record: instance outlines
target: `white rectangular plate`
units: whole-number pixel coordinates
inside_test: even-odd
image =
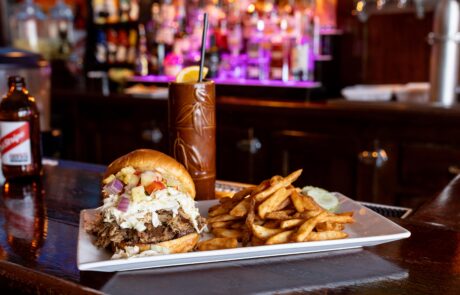
[[[326,251],[346,249],[375,245],[410,237],[410,232],[384,217],[344,196],[339,194],[340,204],[340,212],[354,211],[355,223],[346,226],[345,230],[349,235],[347,239],[273,245],[246,247],[231,249],[185,253],[123,259],[110,259],[111,255],[108,251],[96,248],[92,243],[93,237],[84,230],[84,222],[93,218],[95,213],[94,209],[82,210],[80,218],[80,226],[79,230],[77,262],[79,270],[109,272],[192,264],[245,259]],[[207,216],[208,208],[218,202],[214,201],[197,201],[202,216]]]

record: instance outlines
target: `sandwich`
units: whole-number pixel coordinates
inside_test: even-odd
[[[111,249],[114,253],[113,258],[125,258],[135,256],[145,256],[188,252],[194,249],[205,226],[205,220],[200,215],[194,201],[195,195],[195,187],[190,175],[184,167],[172,158],[158,151],[146,149],[140,149],[127,154],[115,160],[108,166],[102,181],[102,191],[103,205],[97,209],[98,213],[94,221],[86,229],[95,236],[94,242],[97,247]]]

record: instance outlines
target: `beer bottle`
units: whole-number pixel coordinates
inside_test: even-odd
[[[8,80],[9,91],[0,104],[0,145],[2,168],[3,173],[6,179],[35,176],[41,174],[41,150],[40,137],[39,114],[34,97],[31,96],[26,88],[24,78],[19,76],[11,76]]]

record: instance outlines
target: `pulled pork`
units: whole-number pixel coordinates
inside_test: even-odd
[[[171,211],[162,210],[157,212],[161,225],[155,228],[151,222],[145,223],[146,228],[142,233],[134,229],[122,229],[115,221],[111,222],[104,222],[102,213],[99,214],[93,225],[89,227],[88,232],[96,236],[95,245],[101,248],[106,248],[110,246],[114,249],[119,247],[119,245],[128,246],[133,246],[140,243],[143,244],[154,244],[182,237],[188,234],[196,232],[196,231],[192,224],[181,208],[178,215],[174,216]],[[204,219],[200,218],[197,222],[200,228],[204,223]],[[151,220],[151,216],[146,215],[146,220]]]

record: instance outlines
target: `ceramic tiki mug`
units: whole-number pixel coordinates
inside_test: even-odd
[[[215,196],[216,160],[216,144],[215,91],[215,84],[211,81],[204,81],[202,82],[190,82],[182,83],[172,82],[169,86],[169,113],[170,153],[174,158],[185,166],[194,181],[197,193],[197,199],[213,199]]]

